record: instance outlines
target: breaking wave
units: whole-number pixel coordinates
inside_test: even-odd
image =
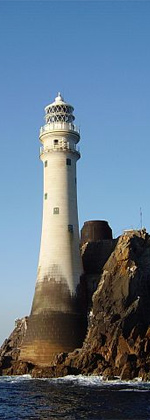
[[[119,377],[116,377],[112,380],[104,379],[103,376],[98,376],[94,375],[88,376],[80,375],[74,376],[76,375],[68,375],[63,377],[53,378],[33,378],[28,374],[24,375],[18,376],[6,376],[0,377],[0,383],[4,382],[7,383],[16,383],[28,381],[42,381],[40,382],[46,381],[50,384],[57,385],[61,384],[66,386],[70,386],[95,387],[100,387],[113,389],[116,388],[121,391],[124,390],[145,391],[150,390],[150,382],[143,382],[141,378],[136,378],[133,380],[126,381],[122,381]]]
[[[82,376],[84,375],[75,376],[71,375],[55,379],[46,378],[40,379],[33,378],[29,375],[11,376],[0,377],[0,419],[5,420],[51,420],[83,420],[130,420],[150,420],[150,382],[143,383],[140,379],[126,382],[117,377],[113,381],[104,380],[102,376]]]

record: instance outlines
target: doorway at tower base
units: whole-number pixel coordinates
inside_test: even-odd
[[[78,313],[68,313],[56,312],[52,311],[48,313],[42,313],[35,315],[31,315],[29,318],[27,331],[21,350],[20,356],[20,360],[30,362],[40,366],[47,366],[53,364],[55,358],[57,354],[64,352],[72,352],[76,348],[81,348],[85,335],[85,321],[82,316]]]

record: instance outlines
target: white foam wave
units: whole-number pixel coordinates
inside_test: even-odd
[[[9,382],[13,383],[17,382],[31,380],[31,378],[32,380],[31,375],[27,374],[26,375],[22,375],[10,376],[2,376],[0,377],[0,381]]]
[[[75,385],[91,387],[95,387],[110,388],[114,390],[115,390],[115,388],[120,391],[138,391],[136,392],[150,390],[150,382],[142,382],[142,378],[136,378],[133,380],[127,381],[123,381],[118,377],[112,380],[107,380],[102,377],[104,376],[88,376],[80,375],[76,376],[72,375],[68,375],[68,376],[58,378],[48,379],[44,379],[57,384],[61,384],[65,383],[67,386],[67,383],[71,385]]]
[[[77,384],[85,386],[96,385],[100,386],[102,382],[103,377],[101,376],[92,376],[76,375],[78,376],[72,375],[68,375],[64,377],[55,378],[51,380],[58,383],[70,383]]]
[[[54,378],[43,378],[39,379],[37,378],[33,378],[28,374],[20,376],[4,376],[0,377],[0,381],[9,382],[13,383],[27,381],[33,381],[37,380],[42,381],[47,381],[54,384],[63,384],[71,386],[72,385],[76,386],[93,387],[100,387],[104,389],[110,388],[114,391],[116,389],[121,392],[126,391],[145,392],[150,391],[150,382],[142,382],[142,378],[136,378],[131,381],[123,381],[118,377],[112,380],[104,379],[103,376],[92,376],[76,375],[78,376],[72,375],[68,375],[64,377]]]

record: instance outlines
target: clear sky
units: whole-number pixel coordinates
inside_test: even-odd
[[[25,0],[15,1],[0,0],[0,102],[1,116],[0,120],[1,154],[0,194],[1,204],[0,231],[1,235],[0,246],[1,263],[0,288],[0,343],[13,329],[15,319],[29,314],[34,292],[40,242],[42,211],[42,164],[39,160],[39,128],[43,124],[44,107],[53,100],[59,90],[67,101],[75,107],[76,122],[81,128],[81,139],[80,146],[82,157],[78,163],[78,199],[80,228],[85,220],[98,219],[108,220],[113,230],[114,236],[118,236],[125,228],[140,228],[140,206],[143,214],[143,224],[150,232],[150,200],[149,195],[150,163],[150,2],[142,0],[102,1],[56,1]]]

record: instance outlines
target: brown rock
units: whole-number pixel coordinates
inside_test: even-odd
[[[149,305],[150,297],[150,238],[145,232],[139,231],[132,231],[120,237],[113,252],[106,263],[103,270],[98,287],[93,296],[93,305],[89,328],[86,339],[80,354],[76,356],[76,360],[80,365],[81,372],[85,371],[89,373],[101,371],[101,374],[109,369],[115,374],[121,375],[122,379],[127,379],[132,378],[138,374],[138,370],[137,366],[142,360],[145,366],[150,356],[149,343],[150,329],[150,309]],[[93,361],[95,353],[101,360],[99,369],[98,362]]]
[[[20,347],[22,343],[22,341],[25,335],[27,327],[28,317],[24,317],[24,318],[16,320],[15,324],[15,328],[8,339],[6,339],[0,349],[0,375],[6,375],[19,374],[21,375],[25,373],[28,373],[29,368],[27,363],[18,362],[18,360],[20,352]]]
[[[130,362],[126,362],[122,369],[121,373],[120,377],[121,375],[121,380],[127,380],[131,379],[132,371],[131,367]]]
[[[78,349],[69,354],[63,353],[56,357],[55,364],[50,367],[41,368],[28,364],[18,364],[18,355],[23,334],[25,334],[25,323],[18,324],[18,328],[5,342],[0,351],[0,374],[14,372],[32,372],[34,377],[52,376],[51,377],[63,376],[67,374],[103,374],[109,378],[119,374],[123,380],[133,379],[136,376],[141,376],[145,380],[150,379],[150,279],[150,236],[144,231],[131,231],[121,236],[115,243],[115,248],[111,254],[103,268],[102,275],[98,274],[97,270],[100,270],[100,264],[97,265],[98,269],[93,270],[93,274],[84,274],[84,286],[88,284],[88,308],[90,305],[90,297],[93,289],[89,287],[90,277],[94,286],[94,277],[96,285],[99,276],[99,284],[92,298],[93,304],[92,311],[90,307],[89,326],[86,337],[82,349]],[[92,251],[94,254],[94,244],[92,243]],[[86,254],[88,255],[90,246]]]

